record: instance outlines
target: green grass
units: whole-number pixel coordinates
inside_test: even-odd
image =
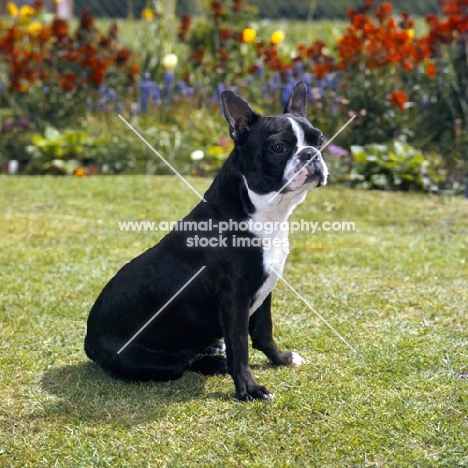
[[[0,178],[0,376],[0,466],[9,467],[370,467],[443,467],[468,466],[468,380],[459,376],[468,370],[468,202],[463,199],[395,193],[361,192],[329,187],[315,191],[295,213],[294,220],[323,221],[355,221],[356,232],[292,233],[290,254],[284,276],[359,352],[355,356],[283,283],[278,285],[274,297],[275,334],[281,346],[300,352],[307,364],[298,368],[271,368],[259,352],[251,352],[252,369],[258,380],[276,393],[272,402],[241,403],[233,398],[234,385],[228,376],[206,378],[187,372],[181,380],[167,383],[127,384],[111,379],[86,359],[82,347],[87,314],[100,290],[121,265],[156,242],[163,234],[119,232],[117,220],[175,220],[182,217],[198,200],[176,177],[128,177],[83,178]],[[209,185],[209,179],[191,180],[201,192]]]

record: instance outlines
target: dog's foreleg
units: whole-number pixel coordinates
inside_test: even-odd
[[[271,314],[271,292],[260,307],[254,313],[250,318],[249,325],[249,330],[252,340],[252,346],[257,349],[263,352],[274,365],[298,366],[304,363],[303,358],[294,352],[280,350],[273,338],[273,328]]]
[[[220,301],[220,314],[226,348],[227,365],[229,374],[233,377],[236,390],[236,397],[241,400],[270,399],[274,396],[267,388],[258,384],[253,375],[249,366],[248,339],[249,317],[249,305],[236,303],[243,301],[233,299],[232,294],[225,293]]]

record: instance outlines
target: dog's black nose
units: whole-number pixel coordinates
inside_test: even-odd
[[[307,148],[302,149],[297,155],[300,161],[308,161],[312,160],[316,158],[320,155],[320,152],[315,148],[311,147],[307,147]]]

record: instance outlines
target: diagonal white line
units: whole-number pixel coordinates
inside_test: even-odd
[[[206,202],[206,200],[176,169],[156,150],[127,120],[120,114],[118,114],[118,117],[138,136],[157,156],[177,175],[202,201]]]
[[[357,354],[357,350],[352,346],[348,342],[340,333],[336,331],[330,323],[319,313],[307,302],[305,298],[296,291],[282,276],[271,267],[271,269],[288,287],[292,291],[304,302],[307,307],[311,310],[341,339],[353,352]]]
[[[158,315],[178,296],[207,266],[203,266],[190,280],[175,293],[173,297],[167,301],[157,313],[152,317],[147,322],[121,349],[116,353],[119,354],[139,335]]]
[[[321,147],[321,151],[316,149],[316,152],[312,158],[293,175],[268,201],[268,203],[271,203],[289,183],[306,167],[317,157],[317,153],[320,154],[354,119],[357,115],[353,115],[348,121],[347,123],[342,126],[340,130],[339,130],[328,140],[326,144]]]

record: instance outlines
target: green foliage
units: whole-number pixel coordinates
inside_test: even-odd
[[[31,158],[27,171],[31,173],[41,173],[72,174],[78,167],[94,163],[98,160],[104,149],[105,140],[97,140],[89,137],[86,132],[68,129],[61,131],[51,127],[47,127],[43,135],[39,134],[33,135],[31,139],[31,144],[25,148]]]
[[[440,171],[442,164],[441,156],[434,153],[426,155],[418,149],[396,140],[388,144],[371,144],[364,146],[351,146],[352,159],[349,173],[346,178],[351,185],[366,189],[395,190],[438,191],[439,183],[443,181]]]

